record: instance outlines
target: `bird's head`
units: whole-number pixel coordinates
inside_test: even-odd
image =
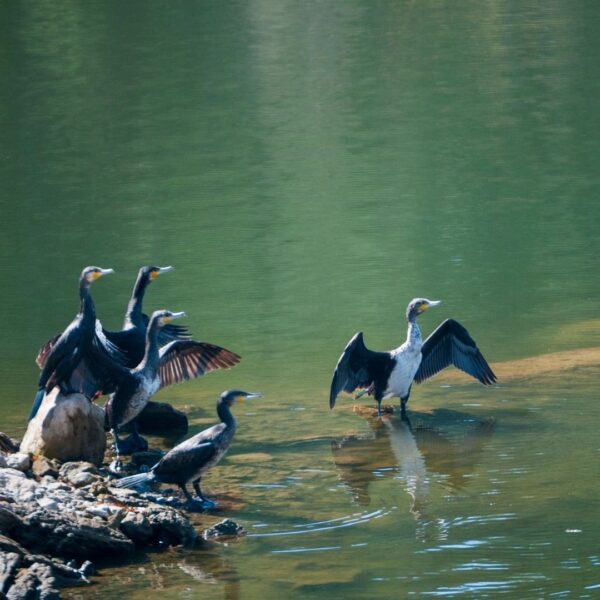
[[[170,323],[176,319],[181,318],[186,316],[186,312],[173,312],[166,310],[160,310],[153,312],[151,318],[149,327],[157,327],[161,328]]]
[[[157,279],[159,275],[174,270],[172,266],[163,267],[153,266],[143,266],[139,272],[139,277],[143,278],[149,283]]]
[[[408,305],[406,313],[406,317],[407,321],[414,321],[418,316],[424,312],[430,307],[439,305],[442,301],[437,301],[429,300],[425,298],[414,298]]]
[[[226,391],[221,394],[219,401],[220,404],[225,404],[229,407],[233,406],[234,403],[243,401],[262,397],[262,394],[258,392],[249,392],[238,390],[232,390],[230,391]]]
[[[80,281],[88,285],[105,275],[114,273],[114,269],[103,269],[98,267],[92,266],[87,266],[82,272],[80,277]]]

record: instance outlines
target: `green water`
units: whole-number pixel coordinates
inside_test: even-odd
[[[393,598],[416,597],[595,598],[600,592],[597,361],[561,370],[572,350],[599,347],[598,203],[600,10],[594,1],[511,2],[351,1],[343,2],[71,2],[43,0],[0,4],[0,284],[1,288],[0,429],[20,437],[36,387],[35,355],[41,343],[65,326],[77,310],[77,276],[90,263],[117,271],[92,287],[99,316],[108,328],[119,327],[137,269],[145,263],[176,266],[147,291],[146,309],[185,310],[196,338],[224,345],[244,357],[236,369],[162,391],[156,398],[189,409],[194,431],[214,421],[214,399],[223,389],[237,387],[264,392],[262,400],[238,408],[239,430],[232,452],[206,480],[207,491],[222,502],[222,514],[242,523],[250,535],[239,543],[139,557],[126,567],[103,569],[88,588],[70,591],[72,598],[266,598]],[[326,403],[331,373],[344,344],[359,329],[372,349],[393,348],[403,340],[405,304],[415,295],[444,300],[419,320],[425,334],[450,315],[465,324],[501,377],[498,387],[484,388],[468,379],[434,380],[413,389],[410,403],[412,432],[395,416],[377,421],[353,412],[347,399],[330,412]],[[532,368],[514,361],[539,356]]]

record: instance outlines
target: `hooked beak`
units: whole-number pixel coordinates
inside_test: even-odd
[[[428,306],[429,307],[434,306],[438,306],[442,301],[440,300],[436,300],[438,301],[429,301]]]
[[[168,267],[159,267],[158,270],[152,272],[151,275],[151,279],[154,280],[160,275],[167,272],[174,270],[174,267],[170,266],[166,266]]]
[[[262,397],[262,393],[258,392],[248,392],[243,395],[240,395],[239,400],[243,401],[245,400],[249,400],[256,399]]]
[[[172,313],[171,318],[170,316],[171,320],[172,320],[185,317],[187,316],[185,312],[181,311],[183,312],[180,312]]]
[[[105,275],[112,274],[114,274],[114,270],[112,268],[106,269],[100,269],[94,273],[94,280],[96,280]]]

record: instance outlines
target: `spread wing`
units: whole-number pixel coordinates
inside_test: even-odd
[[[160,349],[159,364],[160,388],[173,384],[199,377],[209,372],[223,368],[229,368],[237,364],[241,360],[240,356],[224,348],[208,343],[189,340],[175,340]]]
[[[415,383],[420,383],[436,374],[451,364],[480,381],[483,385],[492,385],[496,380],[496,376],[477,347],[476,343],[470,336],[467,330],[459,323],[451,318],[441,324],[424,342],[422,348],[422,360],[414,379]]]
[[[393,367],[393,360],[388,352],[377,352],[369,350],[364,344],[362,332],[358,332],[348,343],[336,365],[330,389],[330,408],[334,407],[338,394],[342,391],[350,393],[359,388],[368,388],[377,381],[386,381]]]
[[[45,366],[48,356],[54,347],[59,338],[60,338],[61,334],[58,334],[49,340],[41,347],[35,360],[37,365],[41,369]]]
[[[191,334],[187,327],[173,324],[164,325],[159,331],[158,341],[160,346],[167,344],[172,341],[179,340],[191,340]],[[146,330],[149,323],[149,317],[144,313],[142,316]]]

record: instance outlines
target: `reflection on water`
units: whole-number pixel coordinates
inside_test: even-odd
[[[443,520],[435,518],[428,510],[428,501],[431,472],[441,476],[439,480],[451,493],[460,490],[467,486],[469,474],[475,470],[484,448],[491,438],[494,430],[494,421],[489,419],[482,420],[462,412],[439,409],[429,413],[412,413],[410,421],[387,415],[380,417],[368,415],[367,420],[373,435],[350,436],[331,442],[332,455],[339,474],[357,502],[362,506],[370,506],[369,485],[376,479],[390,475],[400,480],[411,500],[409,509],[419,526],[417,536],[427,538],[443,538],[445,525]]]

